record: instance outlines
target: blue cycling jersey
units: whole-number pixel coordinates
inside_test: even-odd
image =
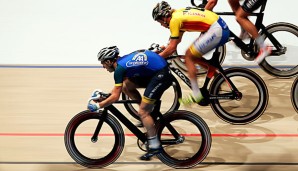
[[[116,86],[122,86],[123,79],[126,77],[130,78],[131,77],[147,77],[147,78],[152,76],[158,71],[166,67],[167,63],[165,59],[156,53],[153,52],[148,50],[139,50],[123,56],[117,59],[117,66],[114,73],[115,85]]]

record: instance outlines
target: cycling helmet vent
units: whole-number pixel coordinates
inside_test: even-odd
[[[119,54],[119,50],[117,46],[111,46],[109,47],[108,47],[101,49],[97,56],[98,60],[100,61],[104,61],[109,59],[113,59],[117,58]]]
[[[171,7],[167,2],[163,1],[162,2],[157,4],[154,8],[152,12],[152,16],[154,20],[157,20],[161,18],[162,17],[166,17],[170,14],[171,8]]]

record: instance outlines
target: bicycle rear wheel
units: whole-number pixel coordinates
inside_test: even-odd
[[[185,65],[185,60],[181,58],[175,58],[173,61],[177,67],[178,67],[185,72],[187,72],[187,67]],[[219,60],[220,64],[222,64],[225,58],[226,54],[226,47],[225,45],[218,47],[219,56]],[[197,66],[197,76],[202,75],[207,73],[207,70],[204,68],[198,65]],[[214,50],[211,51],[204,55],[204,58],[208,59],[212,59],[211,58],[213,54]],[[177,53],[176,51],[175,53]],[[179,55],[181,55],[180,53]]]
[[[293,83],[291,90],[291,101],[293,105],[293,106],[297,113],[298,113],[298,76],[297,76]]]
[[[86,167],[91,168],[101,168],[107,166],[111,164],[118,159],[123,150],[124,146],[125,139],[123,130],[121,126],[117,120],[113,116],[109,115],[105,119],[100,131],[99,135],[97,136],[98,140],[92,140],[92,137],[99,121],[101,118],[101,112],[97,113],[86,110],[78,114],[71,119],[66,128],[64,138],[65,146],[70,156],[79,164]]]
[[[161,142],[163,149],[161,153],[156,156],[165,164],[171,167],[176,168],[190,168],[195,166],[200,163],[205,159],[209,152],[211,147],[211,134],[209,129],[207,125],[202,118],[195,114],[191,112],[182,110],[178,110],[170,113],[164,114],[164,120],[157,124],[157,134]],[[176,139],[168,128],[166,124],[170,124],[178,133],[179,137]]]
[[[233,100],[229,99],[210,99],[210,104],[213,110],[218,117],[227,122],[233,124],[246,124],[254,121],[261,116],[267,107],[268,101],[268,92],[267,87],[265,83],[260,76],[259,76],[254,72],[248,69],[244,68],[230,68],[223,71],[226,75],[233,83],[238,90],[238,91],[242,93],[242,98]],[[230,86],[225,80],[220,73],[212,82],[210,86],[210,95],[213,96],[222,95],[228,93],[232,93]]]
[[[275,23],[270,25],[265,28],[268,32],[268,33],[273,35],[281,45],[281,47],[280,47],[275,43],[273,43],[264,33],[260,33],[264,36],[265,40],[265,43],[273,48],[272,51],[273,53],[277,51],[278,52],[284,51],[284,54],[277,55],[273,55],[266,57],[264,61],[258,65],[264,70],[264,71],[273,76],[281,78],[287,78],[292,77],[298,74],[297,52],[298,46],[298,27],[292,24],[288,23],[284,23],[280,22],[281,23]],[[280,49],[282,50],[277,50]]]
[[[176,110],[180,107],[179,98],[183,97],[182,96],[181,88],[179,83],[175,77],[174,80],[172,84],[163,94],[160,100],[162,101],[161,107],[160,109],[161,113],[165,113],[170,112]],[[138,113],[139,105],[134,103],[124,103],[124,105],[126,109],[135,119],[140,120]],[[122,99],[125,100],[129,100],[130,98],[124,93],[122,93]],[[140,88],[138,89],[141,94],[143,94],[144,90],[144,88]]]

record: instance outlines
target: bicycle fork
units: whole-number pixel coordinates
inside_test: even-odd
[[[107,116],[108,113],[106,109],[104,109],[101,116],[101,120],[100,118],[99,121],[94,132],[92,138],[91,136],[91,140],[93,143],[97,142],[98,138],[99,132],[101,129],[104,121]]]

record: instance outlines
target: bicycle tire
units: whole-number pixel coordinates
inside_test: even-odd
[[[168,108],[165,112],[161,112],[164,113],[170,112],[176,110],[180,107],[179,98],[183,97],[182,96],[181,86],[180,85],[177,79],[174,77],[173,83],[171,87],[169,88],[173,87],[174,97],[173,102],[169,109]],[[139,116],[138,115],[138,110],[137,104],[133,105],[132,103],[124,103],[124,105],[129,114],[131,114],[135,119],[140,120]],[[129,100],[130,98],[124,93],[122,93],[122,99],[125,100]]]
[[[266,85],[262,78],[254,72],[246,68],[240,68],[237,67],[224,70],[227,77],[232,80],[233,83],[242,94],[242,99],[238,100],[210,99],[210,105],[213,110],[218,117],[227,122],[233,124],[246,124],[254,121],[260,117],[264,112],[267,108],[269,95],[268,94],[268,90]],[[231,90],[225,80],[220,73],[212,82],[210,86],[210,95],[217,95],[222,92],[231,91]],[[247,80],[241,80],[245,78]]]
[[[163,121],[161,121],[156,124],[157,131],[157,135],[159,138],[163,147],[163,149],[161,153],[156,156],[165,164],[171,167],[179,169],[186,168],[190,168],[195,166],[203,161],[209,153],[211,146],[212,139],[211,134],[209,128],[204,120],[196,114],[189,111],[182,110],[179,110],[164,114]],[[163,144],[164,141],[169,140],[170,134],[165,123],[170,123],[175,129],[181,135],[185,138],[182,143],[175,143],[168,145]],[[186,125],[187,123],[187,129],[181,128]]]
[[[298,113],[298,76],[297,76],[292,85],[291,92],[291,101],[296,112]]]
[[[288,45],[286,54],[285,56],[282,56],[283,58],[274,58],[269,56],[265,58],[265,60],[261,63],[259,65],[265,72],[275,77],[282,78],[290,78],[296,76],[298,73],[298,65],[293,65],[293,67],[294,68],[290,68],[292,65],[286,66],[282,66],[278,65],[279,61],[287,57],[286,55],[296,55],[295,51],[293,50],[291,54],[291,50],[288,54],[289,49],[290,45]],[[270,25],[266,27],[266,31],[267,30],[269,34],[274,34],[278,32],[279,32],[279,34],[282,32],[289,33],[294,35],[293,39],[294,39],[298,37],[298,27],[295,25],[289,23],[279,22]],[[263,33],[265,32],[261,32],[261,34],[265,39],[265,43],[267,44],[266,40],[267,42],[271,40],[266,39],[269,38]],[[280,36],[286,37],[287,41],[290,41],[288,35],[282,35]],[[287,44],[285,42],[281,42],[280,38],[278,41],[283,45]],[[298,41],[295,42],[293,46],[297,46]],[[270,41],[270,43],[269,45],[273,45],[272,44]],[[295,47],[292,48],[295,49]],[[278,56],[278,57],[282,57],[280,56]]]
[[[110,140],[109,143],[102,143],[101,145],[105,145],[110,143],[111,148],[112,147],[111,151],[108,151],[109,149],[104,148],[101,146],[100,147],[94,142],[90,143],[90,146],[96,146],[93,148],[102,150],[98,153],[95,154],[97,155],[101,154],[107,151],[105,155],[95,158],[92,153],[92,156],[86,156],[85,153],[89,153],[89,151],[93,151],[94,149],[86,149],[89,144],[86,143],[90,141],[95,129],[97,125],[95,122],[101,118],[101,111],[98,113],[87,110],[82,112],[81,112],[76,115],[71,119],[66,128],[64,136],[64,140],[67,151],[72,158],[79,164],[85,167],[92,168],[101,168],[109,165],[116,161],[119,157],[123,150],[125,141],[125,138],[123,130],[116,118],[109,114],[105,120],[103,125],[111,129],[111,133],[107,134],[100,133],[98,137],[99,137],[100,141],[104,141],[107,139],[115,139],[111,144]],[[90,125],[90,132],[85,133],[87,130],[86,125],[88,124],[88,129]],[[84,128],[80,125],[84,124]],[[79,144],[82,143],[82,146]],[[102,136],[109,136],[105,137]]]
[[[180,58],[175,58],[173,61],[177,67],[181,69],[182,71],[186,72],[188,71],[186,66],[184,60]],[[222,64],[225,58],[226,54],[226,45],[223,45],[218,48],[219,55],[219,59],[220,65]],[[197,76],[202,75],[207,73],[207,70],[206,69],[201,67],[196,67],[198,68],[197,75]],[[214,53],[210,52],[208,53],[212,54]],[[175,53],[177,53],[176,51]]]

